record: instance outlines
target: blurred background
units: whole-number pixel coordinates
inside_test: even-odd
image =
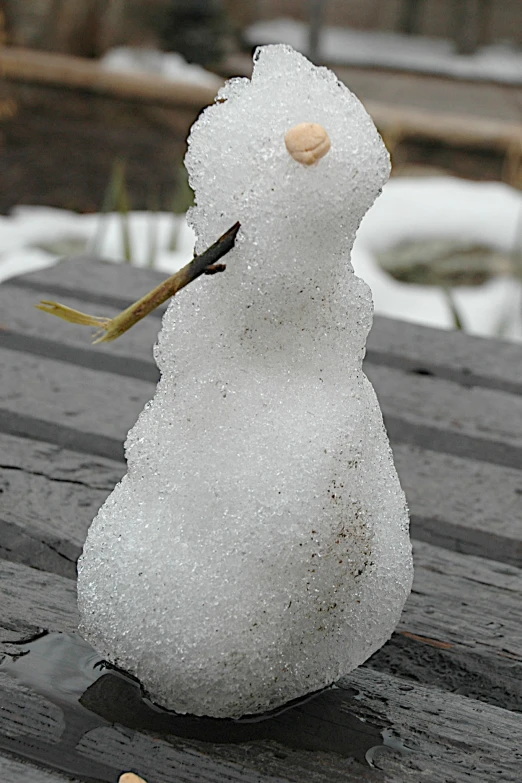
[[[371,285],[377,313],[434,326],[522,340],[522,2],[515,0],[107,0],[0,0],[0,280],[48,265],[65,255],[86,253],[170,272],[191,258],[194,238],[183,217],[193,198],[182,166],[188,130],[203,108],[212,102],[225,78],[251,75],[253,49],[262,44],[287,42],[321,65],[327,65],[361,100],[373,118],[392,156],[392,179],[361,225],[352,259],[355,271]]]

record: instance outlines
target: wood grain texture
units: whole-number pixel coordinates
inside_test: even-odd
[[[385,672],[479,699],[501,707],[522,711],[522,650],[519,630],[522,625],[522,570],[482,558],[462,555],[416,541],[414,547],[415,576],[412,592],[406,604],[397,630],[390,641],[370,659],[367,665]]]
[[[5,756],[0,756],[0,777],[4,783],[79,783],[78,779],[55,772],[51,772],[40,767]]]
[[[474,700],[413,684],[365,669],[359,669],[343,681],[343,686],[349,689],[345,709],[387,728],[390,735],[400,740],[407,750],[401,753],[382,748],[373,753],[373,762],[390,783],[418,783],[425,780],[431,783],[491,783],[496,780],[519,783],[522,753],[516,741],[522,720],[522,715],[491,707]],[[253,759],[250,749],[227,746],[219,750],[235,760],[242,758]],[[325,779],[343,780],[338,767],[335,772],[330,768]]]
[[[76,604],[76,586],[73,580],[0,559],[0,595],[1,599],[0,638],[0,654],[13,650],[10,645],[30,638],[44,630],[62,631],[71,633],[76,630],[78,623]]]
[[[72,578],[76,578],[76,561],[84,542],[87,530],[98,509],[124,472],[123,464],[100,458],[68,451],[52,445],[0,434],[0,557]]]
[[[441,330],[376,315],[367,348],[369,363],[386,365],[411,371],[416,370],[427,371],[434,376],[457,381],[465,385],[476,385],[519,393],[522,389],[522,369],[519,345],[505,340],[495,340],[495,351],[491,350],[491,340],[454,331]],[[66,259],[55,267],[30,273],[4,282],[0,290],[0,296],[3,288],[11,298],[16,287],[34,293],[34,298],[66,296],[86,303],[122,309],[166,277],[154,270],[140,269],[128,265],[103,262],[93,257],[81,256],[73,259]],[[144,337],[143,348],[147,350],[150,344]],[[151,326],[152,337],[155,331]]]
[[[87,733],[76,730],[62,749],[58,741],[63,724],[55,704],[4,676],[0,678],[0,748],[11,753],[23,753],[33,762],[47,763],[87,780],[113,781],[115,772],[132,769],[150,781],[195,781],[251,783],[267,780],[309,781],[384,781],[406,783],[427,779],[432,783],[462,782],[485,783],[498,779],[518,783],[522,751],[512,741],[522,730],[522,715],[498,708],[458,695],[445,693],[367,669],[360,669],[342,681],[340,689],[328,692],[296,709],[294,715],[287,713],[274,737],[216,744],[156,731],[152,735],[122,727],[86,725]],[[374,766],[368,767],[328,749],[338,735],[354,721],[381,731],[401,749],[373,746],[367,757]],[[127,706],[129,724],[135,723],[132,701]],[[353,753],[361,752],[354,739]],[[296,747],[301,740],[309,750]],[[323,741],[325,750],[316,748]]]
[[[483,559],[460,555],[420,542],[414,548],[415,579],[412,593],[406,604],[400,624],[390,642],[369,661],[368,665],[383,671],[415,680],[420,678],[443,689],[473,696],[495,705],[522,711],[522,652],[519,639],[522,625],[522,570]],[[75,584],[72,580],[59,575],[41,572],[26,566],[0,560],[0,594],[2,613],[0,642],[11,642],[38,632],[43,629],[70,632],[76,628],[77,620]]]
[[[166,275],[150,269],[139,268],[129,264],[108,262],[91,255],[80,255],[64,259],[57,265],[9,279],[2,283],[2,288],[21,287],[39,294],[67,295],[80,299],[84,302],[107,304],[116,308],[130,304],[164,279]]]
[[[357,697],[363,709],[386,718],[412,753],[385,758],[383,750],[375,765],[394,781],[417,781],[425,779],[435,783],[505,780],[519,782],[522,759],[522,750],[513,739],[518,737],[522,724],[522,715],[498,708],[486,706],[481,702],[421,686],[410,687],[398,679],[360,668],[346,682],[349,686],[360,690]]]
[[[10,350],[0,349],[0,361],[5,370],[0,391],[0,431],[24,437],[33,437],[80,451],[110,457],[123,458],[122,444],[130,427],[154,392],[154,384],[135,379],[127,380],[109,373],[103,373],[59,361],[47,360]]]
[[[522,467],[522,396],[478,387],[465,388],[455,382],[402,372],[393,368],[368,364],[364,370],[375,388],[385,418],[399,418],[407,424],[427,426],[446,433],[475,438],[482,448],[487,448],[488,442],[505,444],[520,450],[519,467]]]
[[[522,394],[522,367],[520,361],[521,349],[519,344],[495,338],[495,350],[491,350],[491,339],[468,335],[461,331],[437,329],[376,315],[368,342],[367,358],[370,364],[382,364],[413,372],[455,381],[465,386],[479,386]]]
[[[50,716],[55,719],[56,706],[47,699],[32,693],[17,683],[0,676],[0,727],[0,750],[46,766],[52,770],[62,770],[82,780],[115,783],[122,771],[134,771],[150,783],[193,783],[204,781],[211,783],[252,783],[312,780],[321,783],[330,780],[354,783],[384,783],[384,776],[379,771],[348,757],[294,750],[273,742],[250,742],[237,746],[182,739],[157,730],[152,734],[122,726],[111,728],[102,717],[98,718],[95,712],[85,712],[85,722],[70,726],[68,719],[73,716],[66,706],[64,714],[65,722],[60,742],[60,730],[55,721],[50,726]],[[136,723],[132,704],[126,704],[129,724]],[[16,705],[16,709],[10,709],[9,700]],[[40,730],[40,739],[31,737]]]
[[[522,565],[522,407],[519,347],[377,319],[370,343],[366,368],[380,399],[394,450],[397,466],[411,509],[416,574],[413,589],[394,637],[361,668],[344,680],[341,691],[328,691],[282,721],[277,734],[235,743],[146,734],[138,721],[132,730],[94,723],[85,735],[66,732],[69,744],[63,745],[64,719],[56,705],[0,673],[0,773],[3,763],[15,782],[34,779],[40,763],[48,769],[46,783],[64,781],[60,769],[74,780],[116,781],[119,773],[131,768],[150,781],[237,781],[241,783],[268,781],[362,781],[484,783],[498,779],[519,783],[522,755],[517,743],[522,727],[522,571],[516,565]],[[147,270],[78,261],[18,279],[0,288],[0,305],[9,322],[0,333],[0,358],[3,368],[0,408],[0,654],[14,654],[17,643],[46,629],[72,633],[76,628],[75,562],[91,518],[124,471],[122,440],[152,392],[157,375],[150,353],[159,325],[157,314],[113,346],[90,347],[87,332],[32,312],[32,299],[64,292],[74,308],[97,312],[85,302],[103,302],[99,312],[110,315],[151,288],[162,276]],[[336,742],[347,735],[350,720],[362,719],[408,747],[400,753],[389,748],[372,750],[373,769],[337,753]],[[20,777],[25,761],[30,763],[26,778]]]
[[[124,463],[75,452],[53,445],[0,433],[0,552],[2,557],[67,576],[75,577],[74,565],[89,525],[102,502],[125,472]],[[395,462],[410,506],[413,538],[465,553],[485,556],[506,563],[522,566],[522,476],[519,471],[454,457],[402,444],[394,444]]]
[[[2,707],[0,711],[0,735],[11,737],[29,737],[46,744],[52,744],[58,742],[65,727],[62,711],[59,707],[29,688],[20,685],[7,674],[0,672],[0,691],[2,695]]]
[[[387,425],[397,440],[461,456],[471,456],[482,460],[522,468],[522,396],[501,391],[476,387],[465,388],[456,382],[409,373],[385,366],[368,364],[365,369],[377,392]],[[68,362],[42,358],[28,353],[0,348],[0,360],[7,370],[0,396],[0,404],[4,410],[24,416],[38,415],[38,419],[62,424],[93,435],[98,433],[121,440],[154,390],[153,384],[135,378],[129,382],[110,372],[102,372],[72,365]],[[36,387],[39,391],[38,406],[29,391]]]
[[[479,555],[515,565],[522,566],[522,473],[517,470],[471,459],[462,458],[396,442],[392,444],[397,470],[410,507],[412,537],[466,554]]]
[[[91,341],[96,329],[62,322],[59,318],[49,316],[34,308],[41,296],[30,290],[0,285],[0,306],[2,325],[0,332],[0,347],[44,357],[51,358],[120,375],[156,382],[159,374],[153,359],[153,349],[159,328],[159,319],[149,316],[115,341],[108,343],[101,343],[94,347]],[[121,309],[104,305],[96,306],[73,297],[60,297],[62,303],[74,309],[112,318],[119,313]],[[43,293],[43,298],[53,298],[53,292]]]

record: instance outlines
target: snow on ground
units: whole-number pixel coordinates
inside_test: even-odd
[[[153,74],[173,81],[206,86],[218,90],[222,85],[223,81],[213,73],[196,64],[191,64],[186,61],[181,54],[174,52],[164,52],[151,48],[125,47],[118,47],[108,51],[100,60],[100,65],[109,71],[139,74]]]
[[[324,26],[320,34],[319,57],[326,62],[349,65],[388,67],[470,79],[499,81],[514,84],[522,84],[522,51],[508,45],[497,44],[484,47],[472,55],[461,55],[455,52],[454,43],[448,40],[377,31],[366,31]],[[308,49],[308,24],[296,20],[284,18],[254,23],[244,31],[245,38],[252,45],[275,43],[286,43],[306,54]]]
[[[507,253],[522,252],[522,193],[502,183],[476,183],[449,177],[409,178],[390,179],[375,204],[363,220],[358,232],[352,256],[353,270],[371,286],[376,313],[440,328],[452,328],[453,320],[444,292],[437,288],[398,282],[381,269],[376,259],[377,253],[407,240],[443,238],[467,245],[475,243]],[[499,276],[480,286],[453,288],[455,302],[468,332],[486,336],[498,335],[502,326],[502,337],[522,340],[522,283],[510,277]]]
[[[0,281],[52,265],[58,261],[60,256],[86,254],[98,256],[111,261],[122,262],[124,258],[122,234],[123,225],[122,216],[117,213],[102,215],[95,214],[81,215],[65,210],[34,206],[19,206],[7,217],[0,217]],[[155,269],[168,273],[176,270],[192,259],[195,239],[193,231],[188,226],[183,216],[177,216],[167,213],[131,212],[129,216],[129,230],[133,264],[140,266],[153,265]]]
[[[356,273],[367,281],[372,289],[376,313],[440,328],[452,328],[453,320],[444,294],[439,288],[402,283],[393,279],[379,265],[376,254],[407,240],[430,239],[446,239],[464,244],[477,243],[505,253],[522,252],[522,193],[500,183],[474,183],[449,177],[405,178],[391,179],[360,226],[352,255],[352,262]],[[0,280],[54,264],[61,255],[87,252],[114,261],[123,261],[122,216],[79,215],[67,211],[42,207],[18,207],[10,217],[0,217]],[[502,336],[522,340],[522,283],[510,277],[498,277],[481,286],[455,288],[453,296],[467,331],[482,335],[498,335],[502,324]],[[182,216],[136,212],[129,215],[133,264],[146,267],[154,257],[154,268],[165,273],[172,273],[192,258],[194,235]],[[176,250],[170,250],[174,233]]]

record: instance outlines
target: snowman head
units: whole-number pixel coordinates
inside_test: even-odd
[[[349,253],[358,225],[389,175],[389,156],[372,121],[359,101],[328,69],[316,66],[286,45],[264,46],[256,50],[252,79],[232,79],[219,93],[216,104],[205,111],[192,129],[186,161],[197,204],[190,218],[198,233],[198,252],[212,242],[224,229],[237,220],[241,221],[243,240],[252,245],[252,261],[267,263],[267,249],[273,258],[274,238],[300,255],[343,251]]]

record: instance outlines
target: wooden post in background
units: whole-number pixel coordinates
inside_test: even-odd
[[[489,20],[490,0],[457,0],[456,5],[456,25],[454,31],[454,38],[457,50],[459,54],[473,54],[483,41],[485,21]]]
[[[410,35],[419,33],[421,5],[423,4],[423,0],[403,0],[401,8],[401,13],[399,23],[399,28],[400,32]]]
[[[308,44],[308,55],[311,61],[318,64],[320,60],[320,51],[319,47],[321,31],[324,19],[324,12],[327,0],[308,0],[309,39]]]

